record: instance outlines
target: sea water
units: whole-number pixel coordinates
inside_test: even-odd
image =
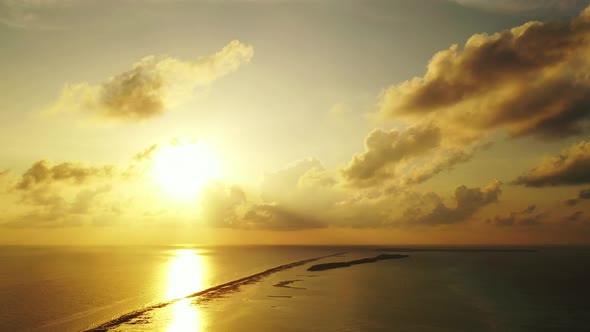
[[[381,253],[380,248],[368,247],[260,247],[2,247],[0,253],[0,331],[77,331],[89,329],[108,331],[590,331],[587,302],[590,296],[590,247],[542,247],[530,252],[429,251],[408,253],[408,258],[387,260],[332,270],[309,272],[307,268],[316,263],[344,261],[375,256]],[[323,257],[314,262],[301,260]]]

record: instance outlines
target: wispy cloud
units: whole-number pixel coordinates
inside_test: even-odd
[[[99,85],[83,82],[65,85],[58,100],[49,109],[50,114],[70,111],[90,113],[104,120],[112,120],[128,122],[134,122],[149,119],[161,115],[183,101],[199,87],[206,87],[215,80],[236,70],[242,65],[249,62],[253,55],[253,47],[234,40],[228,44],[221,50],[213,55],[200,57],[192,61],[185,61],[171,57],[148,56],[135,63],[130,70],[116,75]]]

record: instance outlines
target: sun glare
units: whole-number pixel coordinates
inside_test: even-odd
[[[205,184],[219,175],[219,169],[214,157],[206,145],[202,142],[190,142],[188,143],[177,143],[163,148],[155,155],[152,170],[152,176],[159,186],[169,194],[181,198],[189,198],[197,195]]]
[[[171,311],[170,321],[166,329],[169,332],[192,331],[200,331],[204,329],[204,322],[198,307],[192,303],[192,298],[182,298],[205,288],[205,278],[208,272],[206,262],[196,249],[178,249],[173,251],[173,256],[167,267],[167,278],[165,288],[165,299],[169,300],[176,299],[180,299],[172,304]]]

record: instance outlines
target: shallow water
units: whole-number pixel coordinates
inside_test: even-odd
[[[310,272],[306,269],[318,262],[342,261],[377,256],[376,248],[286,247],[153,248],[41,248],[5,247],[0,255],[2,266],[0,274],[0,306],[0,331],[74,331],[97,326],[123,314],[145,308],[128,319],[113,321],[103,330],[114,331],[390,331],[589,331],[590,321],[586,316],[586,302],[590,295],[590,248],[551,247],[535,252],[412,252],[408,258],[381,261],[332,270]],[[347,254],[283,268],[248,279],[237,280],[291,262],[335,253],[347,250]],[[228,282],[227,287],[179,300],[173,300]],[[160,304],[150,309],[147,304]]]

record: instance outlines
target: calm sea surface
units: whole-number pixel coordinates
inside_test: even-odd
[[[343,261],[379,255],[376,248],[346,247],[260,247],[0,247],[0,331],[78,331],[96,327],[110,321],[100,329],[107,331],[590,331],[589,305],[590,295],[590,247],[541,247],[537,252],[409,252],[410,257],[323,271],[309,272],[307,267],[318,263]],[[266,271],[281,265],[340,252],[345,254]],[[221,288],[207,289],[228,282]],[[189,296],[202,290],[201,295]],[[129,312],[135,313],[116,319]]]

